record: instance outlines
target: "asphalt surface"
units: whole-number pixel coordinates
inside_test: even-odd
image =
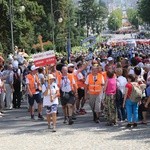
[[[4,114],[0,119],[0,150],[76,150],[80,149],[85,150],[122,150],[126,149],[131,150],[146,150],[150,149],[150,120],[147,125],[143,125],[139,124],[137,128],[133,128],[129,129],[125,128],[126,122],[120,123],[118,126],[110,127],[105,126],[104,120],[98,124],[94,123],[92,120],[92,113],[87,103],[85,107],[87,111],[87,115],[77,116],[77,119],[74,124],[70,126],[63,124],[63,115],[60,106],[58,115],[57,126],[57,133],[52,133],[51,129],[47,129],[47,124],[46,120],[42,121],[38,120],[36,114],[36,120],[32,121],[26,107],[24,106],[20,109],[6,110]],[[42,111],[45,117],[45,110]]]

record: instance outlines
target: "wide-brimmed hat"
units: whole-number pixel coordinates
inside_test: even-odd
[[[47,80],[54,79],[56,78],[52,75],[54,74],[48,74],[47,78],[49,79]]]

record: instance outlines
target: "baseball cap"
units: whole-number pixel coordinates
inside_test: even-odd
[[[33,71],[39,68],[34,65],[32,66],[31,67],[31,71]]]
[[[70,67],[74,67],[74,64],[70,63],[66,66],[69,68]]]
[[[112,57],[108,57],[107,59],[108,61],[112,61],[114,59]]]

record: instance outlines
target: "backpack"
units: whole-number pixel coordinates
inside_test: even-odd
[[[132,83],[132,91],[130,97],[130,98],[132,102],[137,102],[141,100],[143,92],[139,85],[135,83]]]

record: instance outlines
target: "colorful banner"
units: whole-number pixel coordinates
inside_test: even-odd
[[[37,67],[41,67],[52,64],[56,63],[56,59],[55,54],[53,50],[49,50],[51,51],[41,52],[43,53],[33,54],[32,56],[34,63],[35,66]]]

